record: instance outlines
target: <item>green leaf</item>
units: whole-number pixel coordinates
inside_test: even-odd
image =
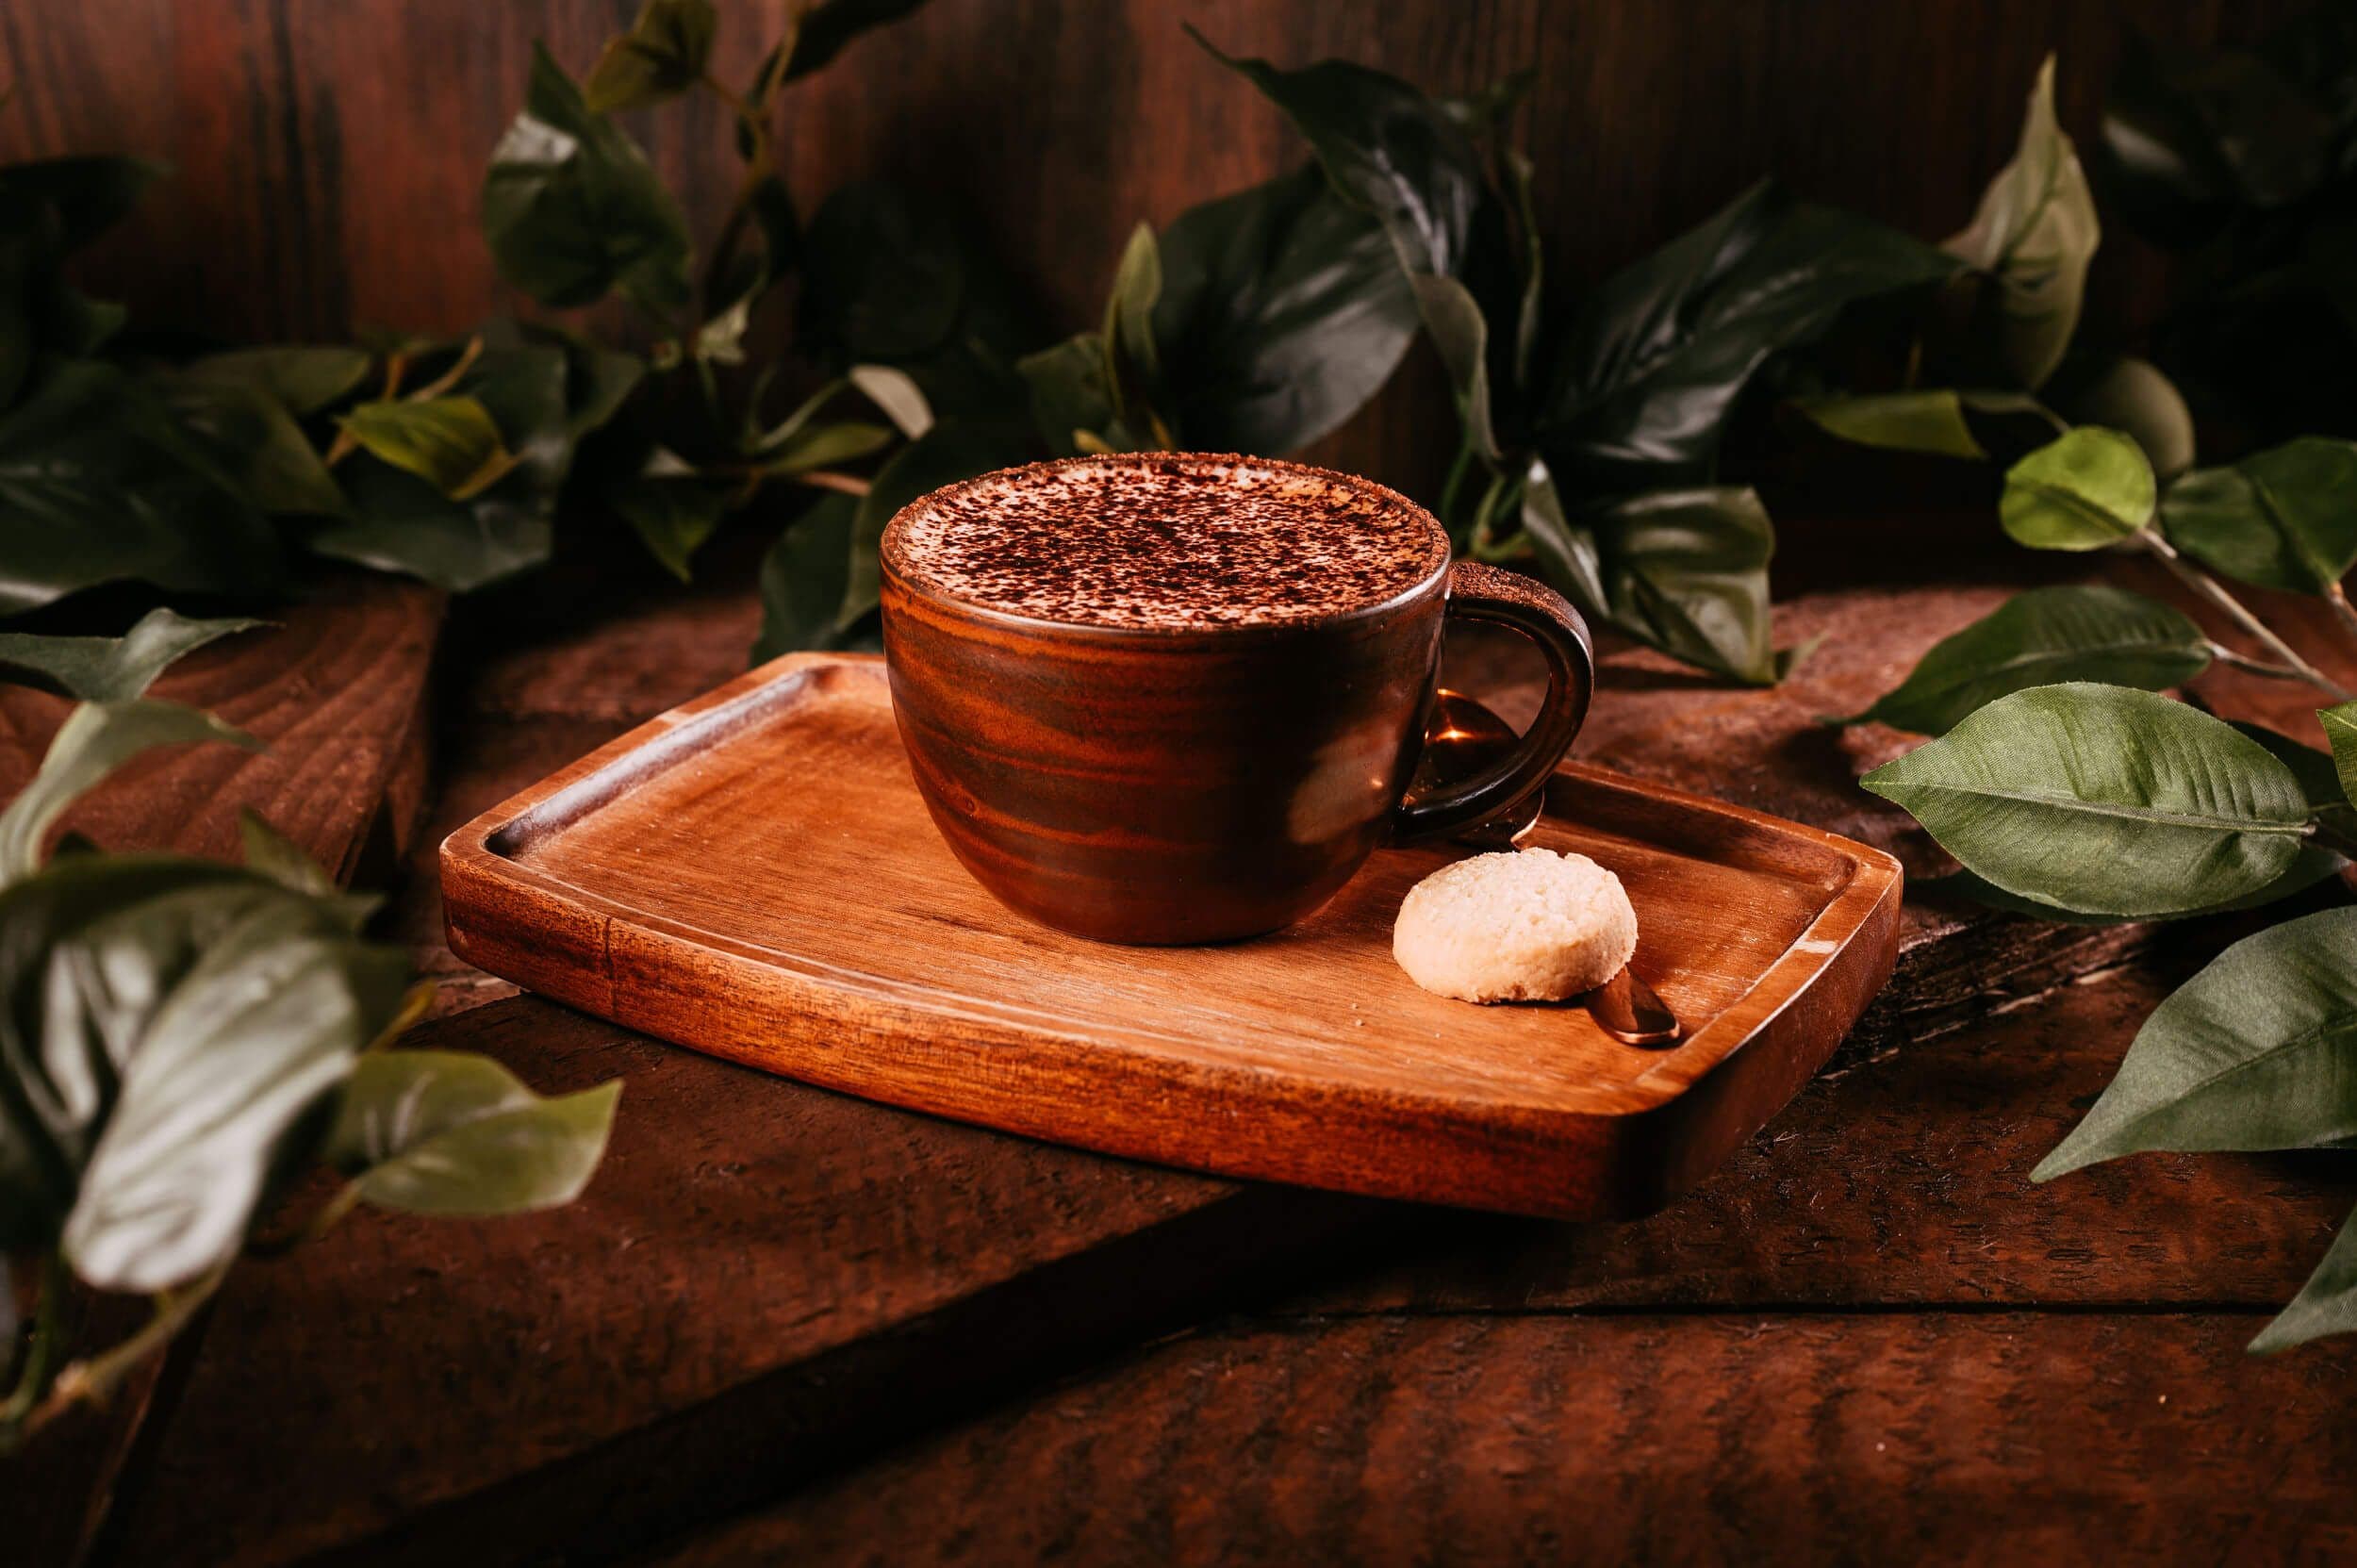
[[[2309,436],[2252,455],[2231,467],[2195,470],[2170,487],[2162,503],[2162,528],[2172,544],[2228,577],[2264,586],[2316,595],[2337,584],[2357,561],[2357,443]]]
[[[788,476],[830,468],[867,456],[892,444],[896,435],[891,427],[861,421],[844,421],[831,424],[806,426],[765,457],[765,469],[771,473]]]
[[[1017,369],[1029,388],[1031,417],[1042,438],[1059,454],[1069,455],[1081,449],[1080,436],[1087,435],[1103,439],[1119,425],[1112,389],[1106,380],[1107,355],[1099,334],[1082,334],[1019,360]]]
[[[1984,461],[1990,455],[1972,428],[1969,414],[1975,411],[1993,415],[2042,413],[2039,402],[2026,394],[1940,388],[1882,394],[1801,399],[1794,405],[1816,424],[1843,440],[1869,447]]]
[[[275,530],[236,492],[150,391],[105,362],[50,362],[26,399],[0,418],[0,617],[30,609],[87,587],[134,579],[174,593],[262,594],[275,590],[284,576],[283,553]]]
[[[2054,58],[2046,57],[2032,91],[2016,156],[1988,185],[1971,224],[1944,247],[1993,277],[1998,287],[1997,348],[2005,366],[2024,388],[2040,388],[2061,362],[2075,331],[2082,309],[2086,272],[2102,237],[2093,197],[2072,142],[2057,124],[2053,101]]]
[[[708,539],[731,506],[728,491],[695,477],[693,470],[670,454],[660,452],[645,471],[612,487],[606,501],[635,531],[653,556],[683,584],[691,580],[691,560],[696,551]]]
[[[811,74],[831,62],[844,47],[862,34],[905,17],[920,8],[926,0],[821,0],[801,13],[781,79],[790,81]]]
[[[417,476],[380,465],[354,473],[348,487],[358,520],[328,527],[309,536],[308,547],[315,553],[379,569],[410,574],[452,592],[469,592],[536,568],[548,560],[553,542],[552,525],[545,512],[486,495],[467,503],[452,502]]]
[[[252,809],[239,810],[240,839],[246,868],[288,890],[321,900],[335,900],[342,896],[331,876],[300,848]]]
[[[102,702],[125,701],[139,697],[161,671],[183,655],[216,639],[267,623],[246,619],[186,619],[165,607],[150,611],[122,637],[42,635],[0,633],[0,664],[38,671],[67,694],[83,701]]]
[[[0,814],[0,886],[30,876],[41,865],[41,847],[48,830],[78,798],[135,756],[158,746],[201,741],[224,741],[259,751],[260,743],[206,713],[175,703],[143,700],[84,704],[74,709],[53,738],[37,773]]]
[[[2322,1336],[2357,1330],[2357,1213],[2352,1215],[2299,1294],[2248,1346],[2252,1353],[2272,1353]]]
[[[1934,645],[1901,685],[1848,722],[1874,721],[1930,734],[1942,734],[1982,705],[2022,689],[2070,682],[2088,682],[2156,691],[2190,680],[2209,666],[2213,645],[2196,623],[2175,609],[2133,592],[2102,586],[2047,586],[2019,594],[1982,619]]]
[[[1106,306],[1102,333],[1106,363],[1106,383],[1113,397],[1116,415],[1126,413],[1131,404],[1148,393],[1160,376],[1153,324],[1154,308],[1162,291],[1162,277],[1160,253],[1152,227],[1141,222],[1132,232],[1118,266]]]
[[[373,358],[366,350],[352,347],[285,345],[241,349],[206,355],[177,369],[178,376],[201,383],[244,388],[264,394],[296,417],[309,416],[354,390],[367,374]]]
[[[2357,1137],[2357,908],[2344,907],[2291,920],[2237,942],[2158,1006],[2140,1030],[2109,1087],[2076,1130],[2032,1172],[2040,1182],[2096,1163],[2140,1151],[2264,1150],[2317,1147]]]
[[[2067,369],[2046,390],[2057,408],[2072,424],[2100,426],[2123,431],[2138,443],[2161,481],[2172,480],[2192,466],[2197,449],[2192,414],[2172,381],[2146,359],[2118,355],[2088,375]]]
[[[352,1075],[322,1157],[352,1177],[362,1199],[380,1207],[430,1214],[473,1216],[503,1214],[563,1205],[580,1196],[602,1156],[621,1088],[618,1080],[570,1095],[541,1098],[489,1057],[456,1052],[397,1050],[365,1055]]]
[[[2212,906],[2257,892],[2283,875],[2301,852],[2309,808],[2295,773],[2262,746],[2216,718],[2152,694],[2113,686],[2069,684],[2023,690],[1980,708],[1939,738],[1865,776],[1863,785],[1906,808],[1964,866],[2007,892],[2085,913],[2155,916]]]
[[[1774,186],[1762,183],[1699,227],[1612,277],[1586,299],[1551,356],[1556,371],[1541,410],[1540,443],[1559,486],[1580,494],[1706,483],[1713,476],[1722,428],[1738,398],[1771,354],[1816,339],[1853,302],[1939,281],[1958,269],[1956,259],[1890,229],[1838,209],[1798,203]]]
[[[483,191],[483,224],[502,278],[546,305],[562,308],[589,305],[616,289],[659,312],[682,309],[690,299],[691,247],[684,216],[635,142],[605,117],[591,111],[573,83],[542,47],[536,45],[526,105],[494,151]]]
[[[100,1289],[152,1292],[185,1282],[236,1252],[272,1173],[288,1162],[292,1135],[350,1071],[354,1058],[399,1010],[408,969],[403,950],[358,942],[328,908],[257,879],[241,887],[197,889],[113,910],[53,946],[43,976],[41,1030],[103,1041],[121,1076],[62,1230],[62,1246],[79,1279]],[[75,856],[45,876],[85,875],[92,860]]]
[[[1609,503],[1566,516],[1558,490],[1542,465],[1534,465],[1524,493],[1523,520],[1546,577],[1591,617],[1607,621],[1652,646],[1709,670],[1753,684],[1772,685],[1779,673],[1772,643],[1766,567],[1772,551],[1772,528],[1758,496],[1749,488],[1721,487],[1659,492]]]
[[[2331,746],[2332,762],[2345,798],[2357,801],[2357,700],[2318,711],[2317,717]]]
[[[1282,71],[1264,60],[1230,58],[1188,24],[1187,31],[1208,53],[1246,78],[1281,109],[1307,140],[1327,176],[1342,194],[1378,220],[1390,237],[1401,268],[1409,274],[1453,275],[1465,272],[1487,186],[1479,153],[1462,126],[1445,108],[1398,78],[1345,61],[1326,60],[1299,70]]]
[[[259,510],[277,515],[343,516],[350,507],[320,454],[286,406],[259,387],[167,374],[156,379],[158,393],[191,435],[207,448],[212,461]]]
[[[1470,290],[1455,279],[1424,275],[1412,279],[1419,312],[1450,380],[1467,446],[1494,463],[1503,456],[1495,427],[1488,359],[1489,346],[1487,322]]]
[[[865,497],[825,497],[787,529],[764,561],[761,578],[765,620],[752,658],[758,663],[799,649],[843,647],[878,603],[880,592],[879,547],[886,525],[904,505],[937,487],[1022,460],[1025,454],[1018,435],[999,426],[945,421],[898,451],[876,473]]]
[[[638,107],[676,95],[691,88],[705,72],[717,25],[717,15],[709,0],[647,0],[631,30],[609,41],[582,90],[585,106],[591,112],[605,113]]]
[[[2118,544],[2140,532],[2152,520],[2156,487],[2151,465],[2134,440],[2114,431],[2082,426],[2026,455],[2007,471],[1999,513],[2005,532],[2018,542],[2032,548],[2084,552]]]
[[[849,625],[843,616],[851,576],[851,558],[860,505],[854,497],[830,492],[788,526],[764,558],[759,580],[764,615],[763,625],[750,657],[757,665],[790,652],[838,646]]]
[[[363,448],[385,462],[423,478],[451,500],[464,500],[483,491],[512,469],[518,460],[506,448],[499,426],[482,402],[470,396],[443,396],[419,401],[381,401],[360,404],[337,422]]]
[[[847,373],[849,382],[888,417],[904,437],[913,439],[922,437],[934,421],[933,413],[920,387],[905,372],[885,365],[853,365]]]

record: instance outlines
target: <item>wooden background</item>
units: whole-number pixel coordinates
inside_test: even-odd
[[[1541,75],[1524,123],[1544,229],[1566,284],[1591,280],[1701,219],[1762,173],[1933,239],[1962,227],[1985,181],[2008,156],[2038,58],[2058,52],[2063,122],[2091,141],[2106,75],[2129,29],[2177,43],[2248,39],[2299,8],[2272,0],[935,0],[915,18],[859,41],[827,72],[792,89],[783,109],[793,188],[805,211],[844,179],[882,173],[964,209],[1037,300],[1045,327],[1060,335],[1095,319],[1119,242],[1141,216],[1161,223],[1193,203],[1268,176],[1304,155],[1275,111],[1182,37],[1185,19],[1230,51],[1297,64],[1330,54],[1390,69],[1436,91],[1464,91],[1530,64]],[[93,276],[157,320],[203,323],[239,336],[334,337],[361,325],[449,332],[517,304],[498,284],[473,223],[482,164],[520,98],[532,39],[542,38],[577,75],[639,0],[22,0],[0,9],[0,156],[120,150],[164,157],[179,171],[134,226],[94,256]],[[1449,448],[1426,364],[1318,453],[1324,459],[1414,485]],[[734,177],[722,115],[703,99],[631,120],[707,236]],[[2164,280],[2157,256],[2116,234],[2100,259],[2091,317],[2107,332],[2149,318]],[[794,0],[724,2],[721,74],[745,77]]]

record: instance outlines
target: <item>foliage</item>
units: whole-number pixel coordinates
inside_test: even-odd
[[[114,697],[75,707],[28,785],[0,818],[0,1250],[39,1282],[28,1335],[5,1337],[15,1387],[0,1408],[0,1446],[10,1446],[77,1401],[103,1399],[135,1363],[159,1348],[218,1286],[264,1217],[292,1198],[306,1174],[324,1163],[345,1180],[305,1226],[313,1234],[358,1202],[423,1213],[496,1214],[569,1202],[599,1163],[619,1084],[542,1099],[488,1060],[462,1054],[376,1050],[418,1014],[431,989],[409,990],[405,954],[359,933],[374,902],[340,894],[298,848],[249,817],[243,867],[172,855],[63,849],[44,861],[40,844],[73,800],[138,752],[158,744],[248,739],[198,711],[139,697],[161,639],[194,646],[187,623],[163,623],[112,650],[68,650],[75,679],[96,668]],[[124,1342],[65,1365],[66,1295],[74,1280],[87,1289],[151,1295],[156,1315]]]

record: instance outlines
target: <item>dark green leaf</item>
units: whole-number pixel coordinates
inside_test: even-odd
[[[466,396],[444,396],[420,401],[379,401],[358,404],[338,422],[359,445],[383,461],[425,479],[446,497],[461,501],[483,491],[515,466],[517,459],[506,448],[499,426],[480,400]]]
[[[71,712],[49,745],[39,770],[0,814],[0,886],[30,876],[41,865],[41,847],[47,831],[74,801],[133,757],[158,746],[203,741],[223,741],[258,751],[260,743],[206,713],[175,703],[143,700],[84,703]]]
[[[2192,466],[2195,458],[2195,433],[2190,410],[2172,382],[2149,361],[2122,355],[2112,358],[2092,373],[2082,375],[2068,371],[2047,388],[2058,410],[2074,424],[2102,426],[2125,432],[2141,446],[2160,481],[2170,481]]]
[[[1739,395],[1771,354],[1815,339],[1854,301],[1938,281],[1958,269],[1956,258],[1854,214],[1796,202],[1765,183],[1696,229],[1611,278],[1582,304],[1558,350],[1539,442],[1559,485],[1579,494],[1705,483],[1714,472],[1721,433]]]
[[[2030,687],[2083,681],[2157,691],[2191,679],[2209,666],[2213,646],[2198,625],[2175,609],[2130,591],[2102,586],[2049,586],[2019,594],[1987,617],[1936,644],[1902,685],[1849,722],[1871,720],[1930,734],[1943,734],[1985,703]]]
[[[1987,187],[1970,226],[1948,241],[1945,248],[1994,277],[1997,287],[1997,347],[2006,369],[2027,388],[2040,388],[2062,361],[2077,326],[2084,298],[2085,273],[2102,237],[2094,202],[2073,143],[2056,123],[2053,99],[2054,58],[2050,54],[2041,66],[2030,97],[2016,156]]]
[[[579,91],[543,48],[536,45],[525,107],[493,153],[483,193],[484,229],[503,278],[546,305],[567,307],[591,305],[617,289],[657,312],[675,310],[688,303],[691,246],[680,208],[632,140],[609,120],[589,110]]]
[[[823,0],[801,13],[782,79],[789,81],[808,74],[830,63],[848,44],[862,34],[905,17],[920,8],[926,0]]]
[[[2357,1331],[2357,1214],[2353,1214],[2297,1297],[2250,1344],[2252,1353],[2272,1353],[2325,1335]]]
[[[1020,360],[1017,369],[1029,388],[1031,416],[1040,435],[1053,452],[1065,456],[1087,448],[1093,438],[1100,450],[1111,444],[1118,422],[1111,388],[1106,383],[1106,353],[1099,334],[1082,334]]]
[[[373,358],[366,350],[349,347],[284,345],[236,350],[200,357],[180,368],[177,373],[186,379],[210,384],[226,384],[264,393],[296,417],[312,415],[354,390],[366,376]]]
[[[2231,467],[2190,472],[2170,487],[2162,503],[2162,527],[2172,544],[2231,578],[2265,586],[2314,594],[2336,585],[2357,561],[2357,444],[2310,436],[2253,455]]]
[[[2262,746],[2217,719],[2155,695],[2114,686],[2071,684],[2032,688],[1982,706],[1940,738],[1865,776],[1864,786],[1905,807],[1964,866],[2008,892],[2085,913],[2155,916],[2214,906],[2257,892],[2283,875],[2300,853],[2310,809],[2294,773]]]
[[[245,619],[186,619],[165,607],[149,612],[122,637],[45,635],[0,633],[0,664],[38,672],[67,694],[80,700],[98,702],[126,701],[140,696],[161,671],[184,654],[219,638],[266,623]]]
[[[320,453],[285,405],[258,388],[223,380],[202,380],[168,374],[156,379],[157,395],[171,407],[191,437],[205,446],[212,462],[257,509],[276,515],[342,516],[350,508]]]
[[[1021,437],[1000,427],[945,421],[898,453],[878,471],[865,497],[826,497],[788,528],[765,560],[761,577],[765,617],[763,633],[752,654],[757,663],[798,649],[840,647],[878,604],[880,586],[879,547],[885,526],[902,506],[935,488],[1023,459]]]
[[[1568,517],[1544,466],[1535,464],[1523,499],[1523,521],[1547,577],[1586,613],[1689,663],[1751,684],[1771,685],[1780,674],[1771,642],[1766,568],[1772,551],[1772,526],[1756,494],[1746,488],[1722,487],[1659,492],[1597,505]]]
[[[2316,1147],[2357,1137],[2357,909],[2338,908],[2289,921],[2236,943],[2157,1007],[2142,1027],[2109,1087],[2078,1128],[2033,1171],[2033,1180],[2046,1180],[2090,1164],[2139,1151],[2260,1150]]]
[[[291,891],[321,900],[335,900],[342,896],[329,874],[294,843],[250,808],[239,811],[240,839],[245,867],[258,875]]]
[[[1466,130],[1446,109],[1397,77],[1344,61],[1327,60],[1295,71],[1280,70],[1264,60],[1233,58],[1220,52],[1190,25],[1187,31],[1212,56],[1245,77],[1282,110],[1305,138],[1339,191],[1382,222],[1406,272],[1451,275],[1464,272],[1487,187],[1481,158]]]
[[[120,580],[140,580],[173,592],[254,594],[272,591],[282,577],[283,562],[276,532],[235,492],[203,452],[146,389],[103,362],[51,363],[27,399],[0,419],[0,616],[33,608],[82,588]]]
[[[790,652],[836,646],[848,627],[842,616],[851,575],[852,542],[859,508],[856,499],[830,492],[789,525],[765,557],[759,578],[765,620],[750,657],[758,664]]]
[[[1489,348],[1487,322],[1470,290],[1453,278],[1420,275],[1413,280],[1414,295],[1423,321],[1450,380],[1466,445],[1475,453],[1494,462],[1503,456],[1495,430],[1488,361]]]
[[[452,502],[420,478],[382,465],[359,468],[348,484],[357,520],[333,525],[311,536],[308,547],[317,553],[381,569],[409,574],[453,592],[469,592],[545,564],[552,545],[552,525],[544,511],[490,495],[467,503]]]
[[[0,194],[30,197],[45,203],[59,216],[63,249],[75,251],[127,217],[149,186],[168,173],[167,166],[148,159],[108,155],[65,157],[14,163],[0,168]]]
[[[683,583],[691,580],[691,559],[730,508],[728,490],[697,478],[687,466],[669,454],[660,452],[645,471],[613,487],[607,494],[608,503],[627,521],[657,560]]]
[[[621,1087],[618,1080],[570,1095],[542,1098],[490,1058],[466,1053],[399,1049],[364,1056],[352,1075],[322,1158],[351,1175],[363,1199],[379,1207],[430,1214],[471,1216],[502,1214],[563,1205],[578,1197],[602,1159]]]
[[[1437,107],[1476,140],[1502,131],[1537,83],[1538,70],[1528,66],[1467,96],[1434,99]]]
[[[582,90],[586,107],[594,113],[605,113],[641,106],[678,94],[692,87],[706,70],[717,20],[710,0],[647,0],[630,31],[609,41]]]
[[[2156,485],[2150,463],[2134,440],[2115,431],[2082,426],[2027,455],[2007,471],[2000,511],[2004,531],[2018,542],[2039,550],[2087,551],[2118,544],[2141,531],[2152,520]]]

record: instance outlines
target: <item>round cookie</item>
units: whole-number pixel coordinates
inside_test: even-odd
[[[1624,966],[1635,950],[1638,933],[1635,912],[1618,878],[1586,856],[1532,849],[1478,855],[1443,867],[1416,884],[1404,899],[1393,931],[1393,956],[1409,976],[1426,990],[1471,1001],[1560,1000],[1595,988]]]

